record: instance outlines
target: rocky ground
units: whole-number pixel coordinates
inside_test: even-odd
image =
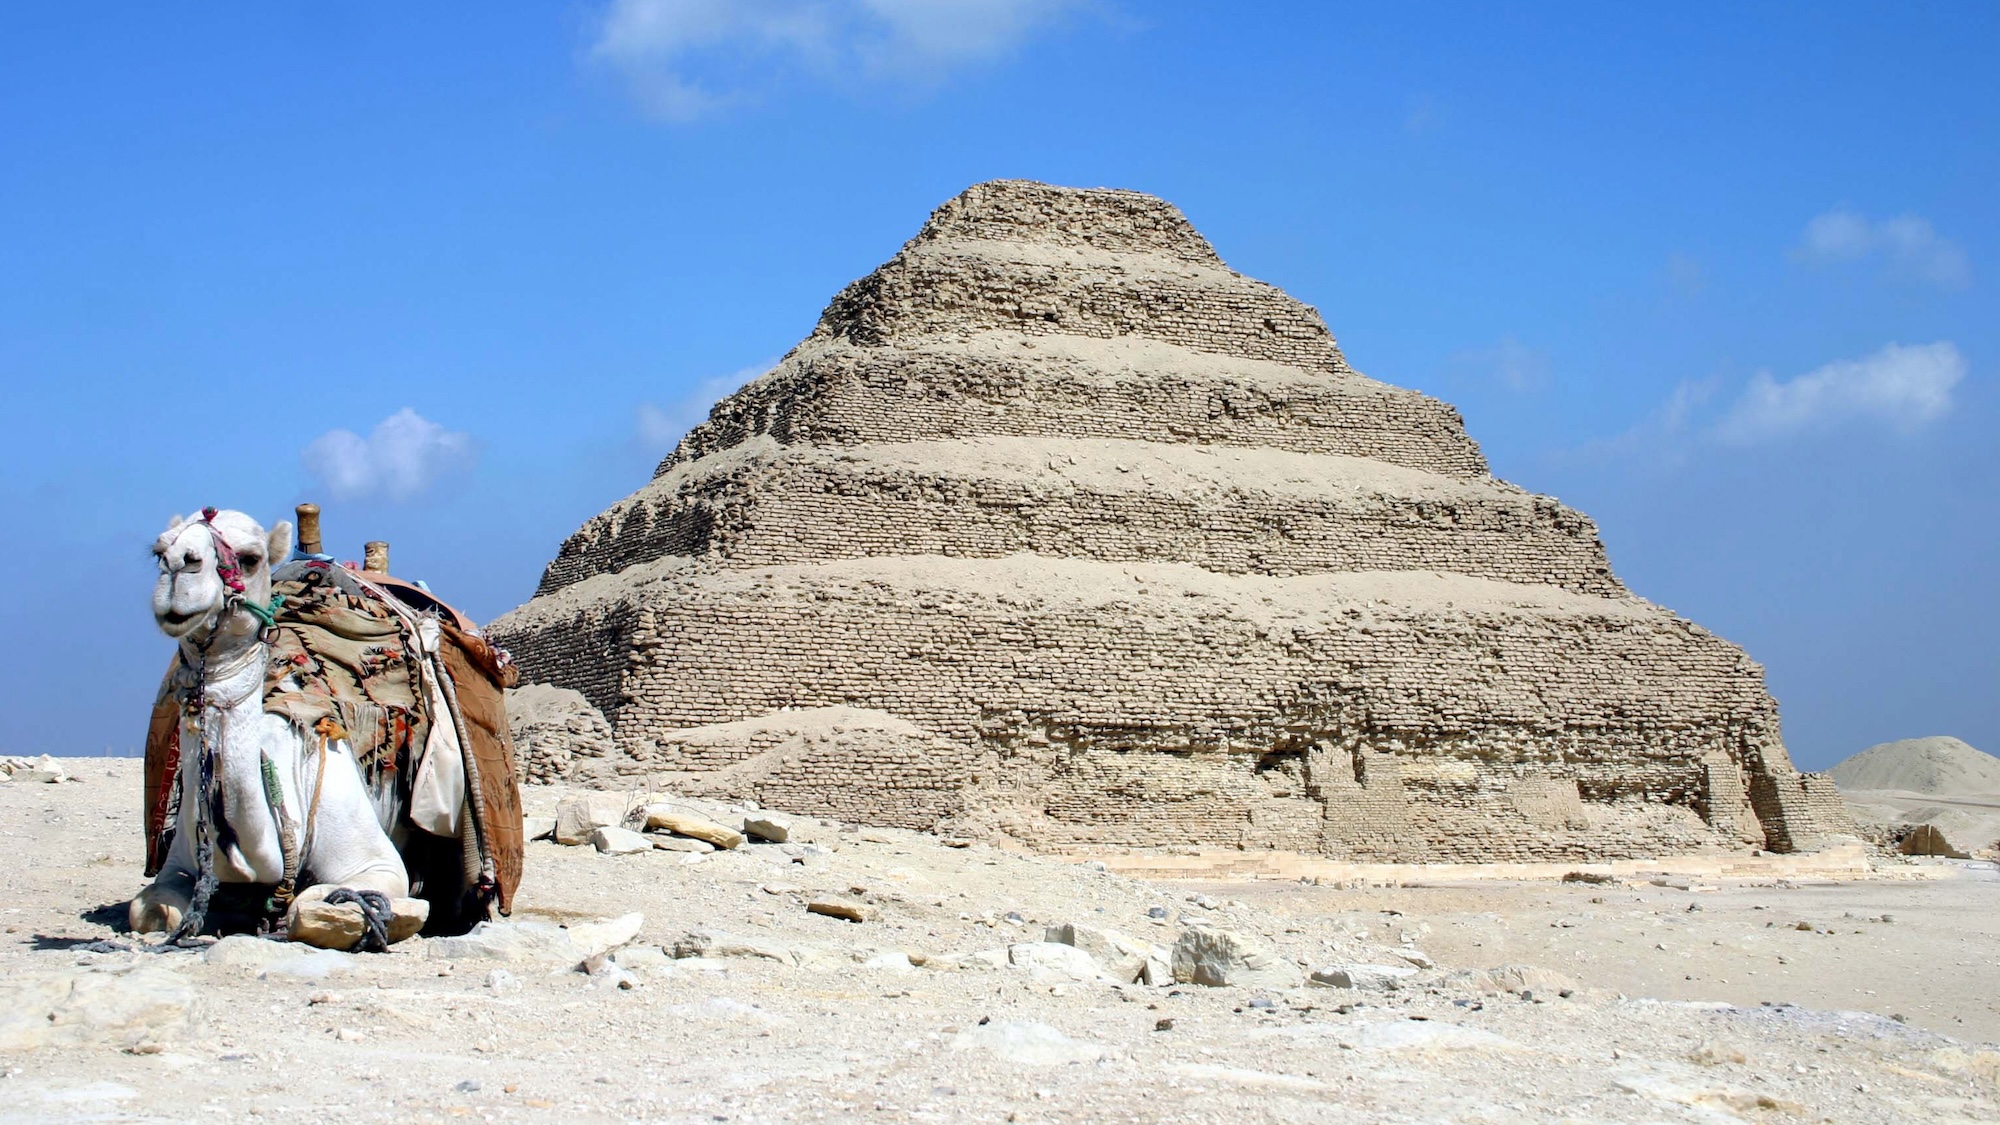
[[[1095,867],[892,830],[852,830],[792,817],[793,838],[705,853],[649,849],[620,856],[536,841],[513,920],[471,940],[413,939],[385,955],[334,954],[239,937],[191,951],[152,952],[119,931],[123,902],[139,885],[138,762],[67,762],[75,781],[0,783],[0,832],[8,869],[0,925],[0,1121],[231,1119],[680,1121],[895,1120],[1088,1121],[1737,1121],[1989,1122],[1999,1120],[2000,877],[1988,862],[1925,861],[1858,879],[1615,877],[1601,884],[1511,879],[1348,887],[1265,881],[1147,883]],[[1150,985],[1128,979],[1160,971],[1178,948],[1182,966],[1251,983]],[[808,911],[813,901],[857,907],[861,923]],[[530,789],[530,813],[553,814],[559,791]],[[679,801],[680,811],[728,820],[723,807]],[[1066,923],[1074,945],[1045,940]]]

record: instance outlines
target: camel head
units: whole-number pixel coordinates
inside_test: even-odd
[[[290,555],[291,524],[283,520],[268,532],[255,520],[240,511],[208,509],[190,520],[176,515],[151,548],[161,570],[152,598],[152,609],[159,628],[174,640],[201,639],[217,635],[254,635],[263,623],[241,607],[245,602],[267,607],[271,594],[271,570]]]

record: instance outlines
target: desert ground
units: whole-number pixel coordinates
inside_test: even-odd
[[[387,954],[339,954],[245,937],[165,953],[122,931],[123,902],[142,884],[137,761],[70,761],[76,781],[0,783],[0,831],[8,870],[0,919],[0,1121],[353,1120],[777,1121],[1994,1122],[2000,1107],[2000,873],[1990,861],[1829,859],[1608,865],[1565,883],[1559,870],[1363,869],[1258,879],[1206,857],[1036,857],[930,836],[791,818],[792,839],[705,853],[651,850],[623,856],[535,841],[513,917],[482,940],[412,939]],[[1279,963],[1264,987],[1122,984],[1128,970],[1043,940],[1060,923],[1120,932],[1141,945],[1170,946],[1187,930],[1232,932]],[[1318,969],[1374,965],[1348,974],[1360,988],[1281,982]],[[807,902],[828,897],[864,907],[860,923],[807,912]],[[561,790],[528,789],[529,813],[551,814]],[[687,809],[726,821],[730,808],[688,800]]]

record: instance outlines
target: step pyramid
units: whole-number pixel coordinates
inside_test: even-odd
[[[1586,859],[1715,850],[1812,848],[1851,828],[1830,782],[1791,767],[1761,669],[1738,648],[1622,587],[1587,516],[1494,478],[1452,406],[1355,372],[1314,308],[1229,269],[1176,207],[1141,193],[1004,181],[978,184],[942,206],[895,257],[833,298],[812,334],[770,371],[716,405],[640,490],[589,521],[560,548],[534,598],[491,626],[531,679],[577,689],[614,727],[617,774],[750,779],[804,813],[892,807],[1047,849],[1235,846],[1398,861]],[[797,716],[873,713],[865,731]]]

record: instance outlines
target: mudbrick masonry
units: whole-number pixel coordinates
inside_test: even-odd
[[[1709,849],[1809,849],[1853,830],[1829,783],[1791,767],[1761,669],[1738,648],[1622,588],[1587,516],[1493,478],[1455,409],[1350,369],[1317,311],[1227,268],[1175,207],[1138,193],[1005,181],[977,185],[944,205],[894,258],[835,297],[812,334],[769,372],[718,404],[635,494],[590,521],[561,547],[534,599],[492,625],[531,679],[576,690],[610,722],[613,746],[574,776],[603,785],[658,778],[797,811],[885,823],[1003,833],[1043,849],[1193,845],[1291,849],[1357,859],[1471,861],[1625,857]]]

